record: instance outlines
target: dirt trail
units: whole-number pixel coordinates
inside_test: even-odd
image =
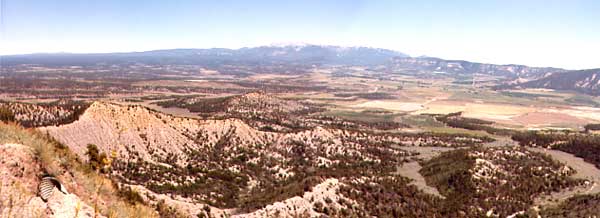
[[[592,164],[584,161],[583,159],[562,151],[539,148],[534,148],[528,147],[528,149],[534,151],[550,155],[550,156],[577,171],[573,178],[584,179],[590,181],[589,184],[569,190],[565,190],[560,192],[556,192],[549,195],[541,197],[535,200],[536,205],[550,204],[562,201],[579,194],[593,194],[600,193],[600,170]]]
[[[397,166],[397,173],[409,178],[413,180],[408,184],[414,185],[423,192],[437,196],[441,198],[445,198],[445,197],[441,195],[437,189],[438,188],[432,187],[427,185],[425,179],[418,171],[422,168],[418,162],[414,161],[406,163],[405,163],[401,166]]]

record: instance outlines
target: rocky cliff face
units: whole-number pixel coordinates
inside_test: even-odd
[[[262,143],[273,138],[273,134],[255,130],[239,120],[234,119],[218,120],[200,120],[176,117],[150,110],[140,106],[123,106],[109,103],[95,102],[90,107],[79,119],[73,123],[57,127],[41,127],[41,131],[46,131],[61,141],[70,145],[71,149],[81,156],[85,156],[87,144],[97,144],[104,152],[117,154],[120,159],[139,158],[156,162],[164,162],[169,158],[175,158],[177,163],[181,164],[185,161],[186,151],[211,148],[223,137],[230,136],[241,144],[253,144]]]
[[[72,150],[84,158],[87,144],[96,144],[104,151],[110,153],[115,152],[122,158],[128,158],[134,151],[138,157],[148,160],[154,160],[153,155],[164,158],[169,154],[178,155],[182,153],[183,145],[193,145],[192,140],[184,134],[191,134],[197,132],[200,123],[195,120],[171,117],[139,107],[131,106],[122,106],[111,104],[95,102],[90,107],[76,122],[58,127],[44,127],[40,129],[46,131],[61,141],[67,142]]]

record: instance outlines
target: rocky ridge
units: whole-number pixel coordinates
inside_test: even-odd
[[[256,211],[297,196],[302,196],[324,182],[323,178],[334,178],[391,173],[412,153],[393,147],[398,146],[431,145],[442,146],[466,146],[483,143],[487,139],[460,135],[434,135],[419,133],[377,133],[317,126],[306,130],[288,133],[260,131],[241,120],[233,118],[204,120],[171,116],[139,106],[125,106],[104,102],[94,102],[76,122],[56,127],[54,126],[38,128],[69,146],[71,150],[86,161],[87,144],[96,144],[100,151],[114,156],[112,175],[116,176],[124,185],[141,187],[140,192],[152,199],[165,198],[156,196],[169,196],[173,203],[183,203],[190,213],[204,213],[207,204],[212,214],[221,211],[232,215],[251,214]],[[288,194],[269,196],[274,189]],[[292,191],[296,185],[306,188],[302,191]]]

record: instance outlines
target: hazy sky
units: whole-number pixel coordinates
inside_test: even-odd
[[[417,1],[413,0],[401,1],[301,0],[295,1],[275,0],[271,1],[227,0],[202,1],[98,0],[0,0],[2,4],[0,29],[1,35],[0,54],[15,54],[45,52],[93,52],[138,51],[175,48],[206,48],[217,47],[234,48],[285,43],[303,43],[351,46],[367,46],[393,49],[415,56],[425,55],[445,58],[504,64],[510,63],[537,66],[550,66],[574,69],[589,68],[600,68],[600,1],[556,0],[527,0]]]

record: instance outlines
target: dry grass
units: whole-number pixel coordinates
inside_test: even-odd
[[[3,190],[3,185],[0,179],[0,217],[43,217],[43,214],[45,214],[44,208],[38,207],[32,204],[32,199],[36,197],[35,193],[28,189],[24,187],[20,182],[16,182],[10,185],[10,189],[9,187],[8,190]]]
[[[32,129],[25,129],[15,124],[8,124],[0,123],[0,144],[11,143],[15,143],[25,145],[33,148],[35,154],[39,159],[42,167],[45,172],[59,178],[71,193],[76,194],[81,200],[95,208],[103,215],[110,217],[157,217],[158,215],[155,210],[145,205],[137,203],[131,203],[118,197],[118,191],[115,185],[110,179],[91,170],[88,166],[84,164],[65,146],[59,143],[50,137]]]

